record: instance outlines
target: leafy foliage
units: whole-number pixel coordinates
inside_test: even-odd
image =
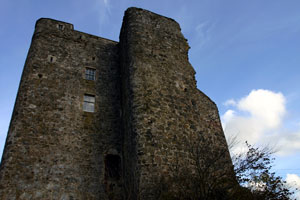
[[[293,194],[287,187],[286,182],[282,180],[282,177],[276,175],[272,170],[274,158],[272,158],[272,151],[267,148],[260,149],[253,146],[246,142],[247,149],[246,153],[237,155],[238,156],[233,157],[233,162],[237,180],[241,186],[249,188],[253,194],[253,198],[259,200],[289,200]]]
[[[168,179],[161,179],[157,193],[157,199],[168,200],[173,200],[177,199],[186,200],[268,200],[290,200],[293,193],[287,187],[285,181],[280,177],[271,172],[273,165],[272,151],[266,148],[262,149],[256,148],[246,142],[247,152],[233,157],[234,170],[228,166],[228,162],[223,159],[226,153],[223,148],[217,149],[213,149],[208,146],[202,146],[209,143],[201,141],[188,145],[190,157],[192,158],[196,168],[192,170],[187,166],[180,164],[174,166],[170,169],[174,175]],[[226,169],[235,173],[231,177]]]

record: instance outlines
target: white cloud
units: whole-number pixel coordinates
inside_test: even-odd
[[[235,117],[235,111],[231,110],[227,110],[225,114],[222,116],[223,120],[222,120],[224,123],[225,125],[227,123]]]
[[[288,185],[293,186],[297,188],[300,188],[300,177],[296,174],[287,174],[286,180],[287,184],[290,184]]]
[[[287,174],[286,180],[285,180],[288,186],[289,187],[293,189],[294,189],[294,190],[295,192],[294,198],[295,197],[296,199],[300,199],[300,191],[296,191],[295,191],[295,189],[299,189],[298,190],[300,189],[300,177],[296,174]]]
[[[226,106],[236,106],[236,104],[237,104],[235,100],[231,99],[227,100],[224,104]]]
[[[95,0],[95,4],[94,8],[95,10],[98,14],[98,20],[100,28],[101,30],[101,26],[106,22],[108,22],[108,19],[111,14],[111,9],[110,0]]]
[[[109,1],[107,0],[105,0],[103,1],[105,5],[109,5]]]
[[[280,124],[285,113],[285,97],[280,93],[276,93],[268,90],[264,90],[261,89],[257,90],[252,90],[248,96],[241,99],[238,103],[238,109],[251,113],[252,117],[259,120],[263,121],[265,124],[266,128],[277,128]]]
[[[195,27],[195,31],[197,34],[198,45],[201,47],[207,43],[212,38],[210,38],[212,34],[211,33],[214,28],[214,24],[209,21],[205,21],[200,23]]]
[[[286,114],[286,99],[282,93],[268,90],[259,89],[257,90],[253,90],[246,96],[237,101],[232,99],[226,101],[224,105],[230,105],[234,107],[226,111],[222,117],[222,124],[227,138],[232,138],[232,136],[237,136],[238,141],[243,144],[246,140],[251,144],[259,144],[275,146],[278,151],[278,154],[283,155],[288,155],[300,151],[300,130],[292,132],[290,131],[284,131],[283,121]],[[237,146],[236,149],[241,149],[241,146]]]
[[[250,117],[235,116],[233,115],[230,120],[227,121],[224,126],[224,130],[226,135],[237,135],[240,142],[248,141],[252,144],[257,142],[260,138],[260,136],[265,129],[263,123],[262,123],[258,120],[254,118]]]
[[[297,151],[300,152],[300,131],[296,132],[289,133],[289,132],[274,136],[274,140],[279,141],[277,142],[278,150],[278,154],[282,156],[293,154],[293,152]]]

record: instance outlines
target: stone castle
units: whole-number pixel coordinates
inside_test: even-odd
[[[89,199],[155,199],[151,194],[158,177],[173,175],[169,167],[179,160],[181,165],[192,166],[186,146],[200,138],[210,138],[210,146],[224,149],[224,158],[230,167],[231,161],[216,105],[204,94],[196,88],[195,72],[188,60],[188,44],[181,32],[179,24],[173,20],[145,10],[131,7],[125,12],[119,42],[113,41],[74,30],[72,24],[41,17],[37,22],[23,72],[6,142],[0,169],[0,199],[8,200],[19,199],[58,199],[62,200]]]

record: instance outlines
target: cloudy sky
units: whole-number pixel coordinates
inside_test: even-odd
[[[247,141],[253,144],[274,146],[277,150],[275,172],[290,182],[297,181],[300,187],[300,64],[300,0],[253,0],[249,1],[233,0],[107,0],[42,0],[0,0],[0,89],[1,93],[0,104],[0,150],[2,152],[21,74],[34,29],[35,21],[42,17],[51,18],[72,23],[77,30],[118,41],[119,33],[124,12],[127,8],[132,6],[144,8],[174,19],[180,23],[184,35],[188,40],[190,47],[189,58],[197,73],[196,76],[198,88],[207,94],[218,105],[224,129],[227,136],[237,135],[240,142]]]

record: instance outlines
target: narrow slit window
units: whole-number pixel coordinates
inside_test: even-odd
[[[47,60],[49,61],[47,62],[54,63],[55,63],[57,58],[56,57],[52,55],[48,55]]]
[[[95,108],[95,96],[91,95],[89,95],[85,94],[84,97],[83,107],[83,111],[90,112],[94,112]]]
[[[85,79],[88,80],[95,80],[95,78],[96,70],[91,68],[86,68],[85,75]]]

